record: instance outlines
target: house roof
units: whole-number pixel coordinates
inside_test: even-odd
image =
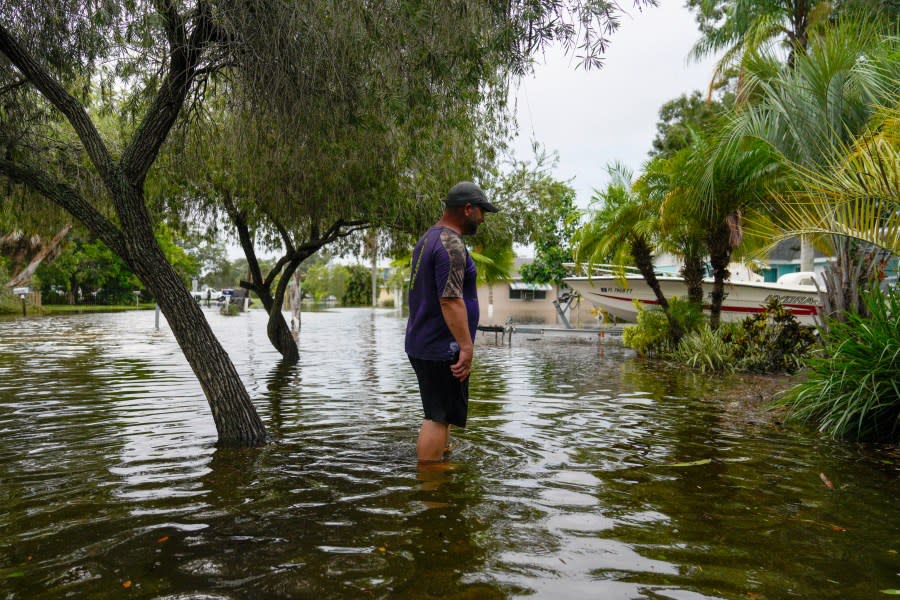
[[[801,243],[799,237],[792,237],[781,241],[777,244],[773,250],[768,253],[767,259],[771,261],[792,261],[800,259],[800,247]],[[814,250],[814,257],[819,258],[828,256],[819,250]]]

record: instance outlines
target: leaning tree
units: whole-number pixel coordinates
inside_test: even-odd
[[[146,181],[175,125],[201,117],[211,84],[228,75],[253,97],[286,98],[293,80],[304,77],[306,65],[291,63],[293,43],[304,38],[317,42],[322,55],[331,53],[318,33],[323,24],[312,7],[334,5],[330,2],[298,4],[276,0],[138,0],[126,3],[86,0],[24,0],[0,5],[0,175],[8,185],[24,186],[70,214],[125,261],[156,298],[211,407],[220,443],[262,444],[267,433],[234,366],[154,237],[155,205],[147,202]],[[553,39],[578,47],[585,65],[598,60],[616,23],[618,5],[606,1],[559,0],[444,3],[436,0],[421,4],[416,16],[427,23],[432,11],[455,10],[462,15],[486,15],[474,20],[490,24],[465,50],[475,54],[449,55],[424,51],[422,67],[442,71],[442,60],[479,65],[481,55],[489,69],[472,73],[493,73],[495,53],[506,59],[512,72],[525,72],[529,57]],[[359,36],[371,25],[371,16],[384,11],[405,17],[409,2],[385,2],[374,8],[370,2],[343,2],[340,12],[359,14]],[[112,109],[120,110],[121,136],[102,135],[96,118]],[[455,31],[421,26],[435,45]],[[293,104],[293,110],[303,111],[303,100]],[[278,80],[267,76],[285,74]]]

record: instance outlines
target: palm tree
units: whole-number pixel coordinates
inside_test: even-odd
[[[679,272],[686,284],[688,301],[702,312],[703,304],[703,281],[705,273],[704,262],[706,251],[704,240],[705,234],[695,219],[687,219],[673,211],[662,210],[660,214],[660,226],[663,234],[660,238],[661,249],[680,257],[682,264]],[[686,172],[686,164],[690,156],[690,148],[684,148],[665,158],[657,157],[646,164],[644,172],[635,184],[635,190],[640,194],[654,198],[654,202],[664,207],[669,199],[685,192],[684,176]]]
[[[611,179],[604,191],[596,191],[592,201],[601,204],[601,208],[595,212],[591,220],[578,230],[573,239],[575,264],[586,264],[588,275],[592,272],[594,265],[607,262],[622,265],[633,263],[652,290],[669,323],[671,337],[676,343],[685,333],[672,315],[669,303],[662,291],[654,270],[653,261],[659,226],[659,205],[652,196],[640,195],[635,192],[632,172],[623,165],[616,163],[607,167]]]
[[[826,20],[831,11],[828,3],[811,0],[774,0],[762,2],[758,0],[734,0],[724,3],[713,0],[694,0],[690,2],[700,10],[702,20],[717,21],[716,26],[702,28],[703,36],[692,49],[689,58],[696,60],[723,52],[722,57],[716,65],[710,89],[727,77],[727,73],[737,66],[743,72],[744,61],[761,50],[777,45],[785,47],[788,53],[787,63],[792,66],[797,56],[805,54],[808,45],[810,27]],[[743,87],[739,81],[738,97],[744,97]]]
[[[803,180],[811,177],[828,182],[834,174],[844,171],[840,163],[876,113],[879,105],[894,106],[900,93],[900,37],[880,35],[875,24],[868,22],[846,22],[811,40],[809,52],[797,58],[793,69],[783,69],[774,77],[750,74],[747,81],[760,101],[738,112],[728,128],[726,147],[732,152],[744,145],[760,142],[769,146],[779,162],[788,167],[787,174],[773,195],[803,191]],[[860,273],[862,263],[872,259],[844,237],[828,239],[834,249],[837,260],[831,268],[832,283],[826,291],[826,304],[832,307],[833,316],[841,318],[844,310],[862,306],[855,289],[854,273]]]
[[[735,138],[698,138],[688,151],[681,183],[676,192],[668,195],[663,207],[663,212],[691,222],[696,227],[705,232],[705,242],[713,277],[713,287],[710,297],[710,327],[716,329],[720,324],[725,282],[730,276],[728,269],[734,251],[744,243],[743,220],[748,213],[756,216],[757,221],[764,219],[759,214],[767,187],[778,177],[780,167],[770,146],[755,140],[735,142]]]
[[[859,286],[875,283],[890,256],[900,256],[900,103],[876,114],[867,130],[850,145],[843,147],[842,156],[836,158],[829,169],[815,170],[792,164],[797,182],[796,189],[777,195],[776,200],[781,209],[781,237],[799,234],[828,236],[833,240],[840,260],[827,273],[826,287],[843,293],[826,295],[826,312],[830,314],[845,314],[850,308],[865,316],[867,308],[861,297]],[[868,249],[861,260],[852,261],[841,258],[854,247]]]
[[[775,57],[787,50],[786,66],[789,71],[808,51],[812,34],[816,30],[828,25],[833,16],[833,4],[814,0],[770,0],[763,2],[756,0],[689,0],[689,4],[698,9],[703,35],[693,48],[688,58],[696,59],[724,52],[717,64],[710,85],[710,92],[722,84],[735,69],[739,72],[735,99],[738,105],[753,101],[754,86],[748,83],[748,74],[764,72],[775,74],[783,70],[772,66],[781,64]],[[812,241],[806,236],[801,236],[801,270],[809,271],[813,269],[814,250]],[[884,11],[878,5],[867,8],[868,18],[877,19],[880,12],[885,12],[887,22],[891,22],[892,10]]]
[[[826,234],[850,238],[875,246],[895,255],[900,255],[900,102],[894,106],[878,112],[865,132],[854,140],[853,145],[845,146],[841,156],[828,170],[818,171],[794,165],[799,191],[785,193],[776,197],[783,210],[782,224],[786,235],[793,233]]]

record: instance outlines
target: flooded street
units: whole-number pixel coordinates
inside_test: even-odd
[[[274,442],[261,449],[218,449],[209,406],[166,325],[157,333],[152,311],[0,320],[0,598],[508,598],[697,599],[888,598],[881,590],[900,589],[900,454],[895,450],[835,442],[758,418],[727,399],[722,391],[753,383],[735,377],[722,381],[641,361],[618,344],[515,338],[511,347],[495,345],[493,333],[478,340],[467,431],[453,430],[455,449],[448,465],[418,470],[413,449],[422,413],[414,374],[403,352],[404,320],[394,310],[344,309],[303,313],[300,364],[285,369],[265,336],[265,314],[258,309],[232,318],[203,309],[249,390]]]

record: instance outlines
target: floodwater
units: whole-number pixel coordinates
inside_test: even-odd
[[[722,396],[721,390],[752,384],[735,377],[723,382],[637,360],[629,350],[609,342],[534,340],[517,334],[511,347],[494,345],[492,333],[478,342],[468,430],[456,433],[452,460],[440,468],[416,469],[414,443],[421,416],[414,376],[401,349],[405,321],[391,310],[343,309],[303,314],[300,365],[284,369],[266,340],[262,311],[227,318],[210,309],[206,315],[234,361],[275,441],[262,449],[217,449],[209,408],[166,326],[155,332],[152,312],[0,320],[0,598],[439,598],[762,599],[811,598],[874,599],[900,587],[900,455],[897,450],[833,442],[809,432],[789,430]]]

